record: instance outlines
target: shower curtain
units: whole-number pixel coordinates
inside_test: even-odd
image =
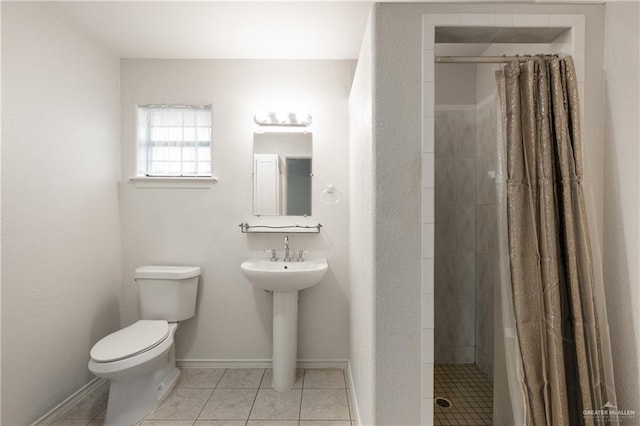
[[[610,344],[599,258],[591,247],[590,234],[595,232],[586,215],[577,83],[572,59],[553,56],[535,56],[523,62],[513,61],[496,73],[501,107],[502,142],[500,152],[498,190],[501,262],[500,270],[508,380],[516,424],[539,425],[619,424],[615,416],[596,416],[588,410],[603,410],[616,405]]]

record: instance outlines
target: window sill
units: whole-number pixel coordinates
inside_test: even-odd
[[[209,189],[218,181],[217,177],[159,177],[139,176],[129,177],[129,182],[135,185],[136,188],[189,188],[187,189],[200,188]]]

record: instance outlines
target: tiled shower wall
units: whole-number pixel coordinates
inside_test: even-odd
[[[493,374],[494,322],[493,318],[494,310],[493,295],[494,289],[498,288],[496,267],[497,263],[497,204],[495,178],[497,171],[497,157],[498,141],[497,137],[498,121],[498,97],[494,94],[479,102],[477,110],[477,170],[476,227],[475,328],[475,363],[491,379]]]
[[[435,264],[435,363],[473,363],[475,355],[475,333],[476,287],[475,282],[476,268],[476,176],[477,172],[476,132],[476,105],[447,106],[436,106],[435,119]]]
[[[435,204],[435,364],[476,364],[491,378],[493,374],[493,294],[496,274],[497,239],[495,174],[497,165],[497,97],[493,94],[475,105],[436,105],[435,120],[435,177],[436,181]]]

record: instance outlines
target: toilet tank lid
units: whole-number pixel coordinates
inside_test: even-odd
[[[138,267],[135,271],[135,279],[174,279],[178,280],[182,279],[186,279],[199,276],[201,273],[200,267],[194,266],[171,266],[150,265]]]

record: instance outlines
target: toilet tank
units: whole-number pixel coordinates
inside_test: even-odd
[[[196,304],[198,278],[201,273],[200,267],[188,266],[152,266],[141,266],[135,270],[135,279],[138,285],[140,319],[163,320],[170,322],[182,321],[194,317]]]

